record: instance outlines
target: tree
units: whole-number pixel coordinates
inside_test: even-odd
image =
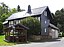
[[[61,30],[59,31],[64,31],[64,9],[62,8],[61,10],[57,10],[55,13],[55,20],[59,29]]]
[[[18,12],[25,11],[24,9],[20,9],[20,6],[18,4],[17,9]]]
[[[3,33],[3,26],[1,21],[0,24],[0,34]]]
[[[39,20],[32,17],[27,17],[29,18],[26,18],[22,20],[21,19],[21,24],[22,24],[28,27],[29,29],[28,34],[32,35],[36,34],[36,35],[40,34],[41,29],[40,25],[40,21]]]
[[[20,12],[21,10],[19,4],[17,7],[17,11]]]
[[[3,24],[2,24],[8,17],[14,13],[16,13],[18,11],[14,8],[9,10],[9,8],[5,3],[1,3],[0,10],[0,31],[2,31],[3,29]],[[0,33],[1,33],[2,32],[0,32]]]

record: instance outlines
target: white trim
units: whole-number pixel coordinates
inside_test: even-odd
[[[45,27],[45,32],[47,32],[46,29]]]

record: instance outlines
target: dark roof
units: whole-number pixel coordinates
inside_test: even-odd
[[[31,9],[31,14],[29,13],[27,13],[27,11],[20,12],[12,14],[9,18],[5,19],[8,20],[12,20],[22,18],[26,17],[31,16],[42,14],[44,10],[47,10],[45,9],[49,6],[43,6],[45,7],[34,8],[36,9]]]
[[[7,29],[12,29],[12,26],[4,28],[4,30],[6,29],[9,30]]]
[[[21,24],[17,24],[13,26],[16,27],[18,26],[28,30],[29,28]]]
[[[29,28],[21,24],[15,24],[17,25],[10,26],[6,28],[3,29],[10,29],[14,28],[18,26],[25,29],[29,30]]]
[[[50,23],[49,26],[55,29],[60,29],[54,25]]]
[[[8,22],[9,21],[5,21],[4,23],[3,21],[3,25],[7,24]]]

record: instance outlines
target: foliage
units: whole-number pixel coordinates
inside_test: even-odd
[[[10,8],[6,5],[7,4],[1,3],[0,10],[0,35],[3,28],[3,24],[2,23],[12,14],[17,12],[18,11],[14,8],[12,9],[8,9]]]
[[[62,32],[62,37],[64,37],[64,32]]]
[[[20,9],[20,6],[18,4],[17,9],[18,12],[25,11],[24,9]]]
[[[1,21],[0,24],[0,34],[3,33],[3,26]]]
[[[6,4],[2,2],[0,6],[0,24],[2,25],[3,27],[3,24],[1,24],[2,23],[11,15],[14,13],[22,11],[24,11],[24,9],[20,9],[20,6],[18,4],[17,9],[15,8],[10,9]],[[2,30],[2,27],[0,25],[0,30]]]
[[[64,31],[64,9],[63,8],[60,10],[58,10],[55,12],[54,19],[55,22],[54,22],[56,26],[61,30],[59,31]]]
[[[21,19],[21,24],[22,24],[28,27],[29,29],[28,33],[31,35],[34,34],[38,35],[39,33],[40,35],[40,29],[41,31],[40,25],[40,21],[38,19],[31,17],[27,17],[29,18],[26,18],[22,20]]]
[[[59,32],[59,37],[62,37],[62,32]]]
[[[17,7],[17,11],[20,12],[21,10],[19,4]]]
[[[2,22],[0,22],[0,30],[4,29],[3,28]]]

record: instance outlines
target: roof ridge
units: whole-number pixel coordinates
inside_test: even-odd
[[[42,8],[47,7],[49,6],[42,6],[44,7],[40,7],[31,9],[32,10]]]

